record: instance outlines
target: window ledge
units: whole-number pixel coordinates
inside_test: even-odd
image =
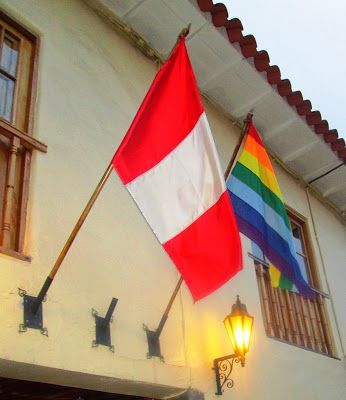
[[[289,341],[284,340],[268,334],[266,334],[268,338],[272,339],[281,343],[287,344],[298,348],[312,352],[317,354],[331,358],[336,360],[340,361],[342,360],[338,357],[337,356],[322,352],[316,350],[303,346],[293,343]]]
[[[33,137],[22,131],[16,128],[7,122],[2,118],[0,118],[0,133],[4,135],[9,138],[10,138],[14,136],[18,138],[25,147],[27,147],[31,149],[35,149],[42,152],[47,153],[47,145],[39,141]]]
[[[31,262],[32,258],[33,257],[28,256],[16,251],[2,247],[1,245],[0,247],[0,254],[4,254],[4,255],[12,257],[23,261],[30,262]]]

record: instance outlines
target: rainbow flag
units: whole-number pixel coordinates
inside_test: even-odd
[[[251,121],[249,128],[249,132],[242,151],[234,168],[226,183],[231,199],[240,232],[241,232],[258,245],[268,259],[286,278],[294,283],[301,294],[311,298],[315,298],[315,293],[304,279],[301,273],[296,257],[291,230],[280,189],[269,157],[254,126]]]

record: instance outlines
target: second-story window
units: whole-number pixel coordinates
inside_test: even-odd
[[[325,306],[325,295],[319,291],[319,285],[316,270],[312,259],[308,235],[305,222],[293,213],[288,212],[296,255],[302,275],[311,286],[317,290],[316,299],[312,300],[303,296],[296,290],[295,286],[282,276],[278,279],[278,270],[266,260],[262,252],[257,246],[253,244],[253,253],[254,257],[264,325],[267,335],[298,346],[328,355],[333,356],[332,341]]]
[[[37,149],[45,152],[45,145],[32,138],[32,125],[36,72],[37,38],[10,17],[0,11],[0,252],[26,259],[23,253],[26,212],[29,186],[30,164],[32,151]]]
[[[19,47],[19,40],[12,35],[8,30],[2,28],[1,35],[1,43],[0,66],[0,116],[11,123],[12,119],[12,114],[14,99],[14,94],[16,81]]]

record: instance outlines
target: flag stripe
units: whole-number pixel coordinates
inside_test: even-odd
[[[158,72],[127,133],[113,158],[113,165],[125,185],[154,166],[168,154],[190,133],[203,112],[203,108],[184,42],[180,41],[169,59]],[[141,135],[133,134],[137,130]]]
[[[267,256],[275,265],[279,265],[283,273],[293,280],[298,288],[300,293],[308,297],[314,297],[313,291],[309,288],[305,282],[302,283],[297,277],[292,276],[293,272],[292,267],[288,261],[279,256],[277,252],[271,246],[268,241],[266,236],[263,236],[263,233],[259,231],[250,223],[244,219],[240,215],[236,215],[237,219],[237,223],[240,231],[245,235],[250,238],[264,251]]]
[[[232,172],[232,174],[245,184],[249,186],[250,188],[261,196],[264,202],[270,206],[274,210],[279,214],[284,221],[287,227],[290,227],[287,216],[286,211],[282,202],[280,199],[263,184],[256,174],[253,174],[250,170],[239,163],[237,163]]]
[[[285,290],[292,290],[294,285],[292,281],[291,281],[283,275],[279,269],[275,267],[272,263],[270,263],[269,268],[269,272],[272,286],[275,288],[279,288]]]
[[[253,174],[257,175],[264,185],[270,190],[282,201],[282,196],[277,182],[275,176],[272,171],[269,170],[259,162],[257,158],[251,154],[244,150],[237,161],[250,170]]]
[[[269,270],[272,286],[276,288],[279,287],[280,280],[281,274],[280,270],[278,270],[271,262],[269,266]]]
[[[216,289],[242,269],[242,256],[239,250],[240,246],[240,241],[239,236],[232,233],[237,230],[237,226],[227,192],[225,192],[216,203],[197,220],[175,237],[163,245],[165,249],[179,270],[190,289],[194,299],[198,300]]]
[[[259,145],[257,141],[253,136],[249,135],[247,140],[245,144],[244,145],[244,149],[249,153],[258,159],[258,161],[275,175],[272,165],[268,156],[264,148],[260,145]]]
[[[293,282],[290,280],[285,276],[281,273],[279,285],[279,288],[286,290],[293,290],[294,286]]]
[[[203,214],[208,208],[215,204],[226,189],[224,179],[217,158],[216,150],[205,113],[203,113],[189,135],[169,154],[159,163],[151,169],[126,185],[160,242],[163,243],[175,236]],[[155,193],[154,197],[149,193]]]
[[[248,137],[251,137],[255,139],[259,146],[261,146],[265,151],[265,148],[259,135],[254,125],[251,123],[249,127]]]
[[[227,184],[228,187],[232,187],[232,193],[245,202],[260,214],[268,225],[276,231],[280,235],[283,240],[287,241],[289,247],[292,254],[296,254],[292,240],[290,240],[291,236],[291,230],[287,226],[281,216],[269,206],[265,203],[261,197],[247,185],[246,185],[241,181],[234,176],[231,177]]]

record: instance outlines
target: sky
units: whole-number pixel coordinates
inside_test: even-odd
[[[346,138],[346,0],[331,0],[327,2],[320,0],[268,0],[264,1],[256,0],[214,0],[214,3],[221,2],[227,6],[229,18],[240,18],[244,29],[242,35],[253,34],[256,38],[258,50],[266,50],[270,58],[270,65],[278,65],[281,72],[281,79],[289,78],[293,91],[300,90],[304,99],[309,99],[312,104],[312,109],[321,111],[322,118],[328,121],[330,129],[337,129],[340,137]]]

